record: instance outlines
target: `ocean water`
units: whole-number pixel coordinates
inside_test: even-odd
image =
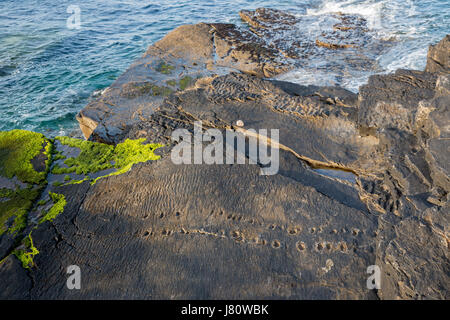
[[[334,12],[358,14],[367,19],[371,32],[381,39],[395,39],[395,44],[384,50],[376,57],[378,67],[375,73],[388,73],[400,68],[424,69],[428,45],[438,41],[450,32],[450,0],[304,0],[300,1],[206,0],[155,0],[151,1],[87,0],[68,1],[62,0],[0,0],[0,131],[18,128],[38,131],[52,136],[70,133],[77,128],[75,116],[95,95],[108,86],[137,58],[154,42],[176,27],[184,24],[203,22],[228,22],[241,24],[238,12],[242,9],[252,9],[263,7],[287,10],[301,17],[319,17]],[[341,85],[355,92],[375,70],[363,70],[358,77],[336,77],[325,69],[314,72],[298,69],[283,75],[278,78],[304,84]],[[71,29],[67,28],[67,19],[73,14],[66,11],[70,5],[78,5],[80,9],[81,29]]]

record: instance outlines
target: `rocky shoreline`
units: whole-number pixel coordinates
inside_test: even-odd
[[[27,133],[0,134],[0,178],[4,180],[0,195],[0,212],[5,221],[0,237],[0,299],[392,299],[450,299],[449,231],[450,34],[429,50],[426,70],[399,70],[392,74],[372,76],[357,94],[339,87],[305,86],[269,78],[295,68],[318,55],[329,55],[336,64],[329,66],[348,73],[377,63],[366,52],[384,44],[372,37],[363,18],[336,13],[333,31],[310,43],[289,35],[289,27],[302,22],[288,12],[261,8],[254,11],[242,10],[239,16],[250,26],[247,30],[231,24],[204,23],[179,27],[155,44],[95,100],[81,110],[77,118],[87,141],[67,138],[48,139],[38,134],[27,138],[31,145],[11,151]],[[174,165],[170,157],[172,131],[182,128],[193,132],[195,120],[224,132],[236,129],[236,120],[243,120],[244,129],[279,128],[280,170],[275,176],[260,176],[259,165]],[[66,268],[78,264],[82,273],[82,290],[66,289]],[[367,290],[367,266],[376,265],[382,269],[380,290]],[[12,167],[13,156],[22,158],[27,167]]]

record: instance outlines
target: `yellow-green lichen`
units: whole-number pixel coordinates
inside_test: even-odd
[[[109,169],[116,169],[116,171],[107,175],[98,177],[91,182],[94,183],[100,179],[109,176],[121,174],[129,170],[136,163],[159,159],[159,156],[154,154],[154,150],[162,146],[159,144],[144,144],[145,139],[132,140],[128,139],[114,146],[105,144],[66,137],[56,137],[62,144],[71,147],[80,149],[80,153],[77,157],[69,158],[64,161],[67,168],[56,166],[52,169],[52,173],[57,174],[65,174],[74,172],[79,175],[86,175]],[[72,183],[81,182],[85,180],[80,180]]]
[[[33,241],[31,237],[31,232],[22,242],[24,249],[17,249],[12,252],[22,263],[22,266],[27,269],[32,269],[30,268],[34,266],[34,256],[38,254],[39,253],[38,249],[34,246]]]
[[[12,130],[8,131],[0,132],[0,175],[10,179],[16,176],[19,180],[23,182],[39,184],[45,179],[47,172],[43,171],[38,173],[33,167],[31,161],[40,154],[43,147],[45,146],[44,153],[47,158],[45,161],[46,169],[50,163],[50,153],[52,144],[42,134],[23,130]]]

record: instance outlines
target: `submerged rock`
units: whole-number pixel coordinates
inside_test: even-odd
[[[155,161],[137,161],[119,176],[101,172],[102,179],[93,184],[83,180],[49,188],[65,196],[64,212],[33,229],[33,244],[40,252],[32,258],[35,266],[25,270],[14,255],[8,255],[0,265],[0,298],[61,299],[88,298],[217,299],[255,299],[272,298],[297,299],[449,299],[449,293],[449,130],[450,80],[448,60],[438,58],[444,68],[424,71],[399,70],[394,74],[373,76],[356,94],[339,87],[304,86],[265,78],[289,70],[302,57],[295,46],[288,52],[290,38],[273,36],[288,33],[299,22],[297,17],[275,10],[241,11],[241,17],[252,26],[250,31],[228,24],[203,24],[179,27],[155,44],[100,97],[80,112],[79,121],[85,135],[91,140],[116,144],[134,139],[165,146],[155,150]],[[225,134],[234,130],[250,137],[250,129],[279,129],[279,172],[274,175],[259,175],[264,164],[250,162],[250,152],[243,153],[245,164],[174,164],[170,153],[176,145],[171,138],[173,130],[182,129],[194,136],[196,121]],[[365,22],[336,13],[335,33],[366,34]],[[82,273],[82,290],[66,290],[66,267],[78,264]],[[381,268],[381,289],[373,290],[366,288],[367,268],[374,265]],[[313,40],[308,55],[323,50],[349,50],[344,48],[317,46]],[[55,143],[56,150],[67,155],[70,151]],[[102,145],[105,150],[114,150],[114,146]],[[351,42],[334,42],[345,46]]]

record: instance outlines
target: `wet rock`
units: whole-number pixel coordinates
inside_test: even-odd
[[[367,20],[357,15],[350,15],[337,12],[323,15],[298,17],[279,10],[261,8],[254,10],[243,10],[239,13],[241,18],[250,25],[250,30],[260,38],[266,40],[269,46],[280,52],[282,56],[289,64],[297,67],[317,69],[317,65],[313,66],[316,58],[320,56],[327,61],[326,68],[337,71],[346,68],[347,72],[354,72],[359,68],[357,64],[364,63],[366,69],[376,68],[375,56],[380,49],[380,45],[389,46],[389,42],[382,42],[374,38],[367,26]],[[315,25],[321,23],[321,30],[309,29],[308,25]]]

